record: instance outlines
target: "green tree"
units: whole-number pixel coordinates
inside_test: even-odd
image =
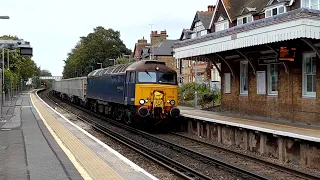
[[[48,70],[41,70],[40,72],[40,76],[52,76],[52,73]]]
[[[90,33],[85,37],[80,37],[79,41],[67,56],[67,60],[64,60],[65,63],[63,73],[63,77],[68,78],[78,76],[83,76],[88,74],[91,70],[99,67],[98,63],[103,63],[103,68],[108,66],[113,65],[113,62],[109,61],[109,59],[115,59],[122,54],[131,54],[131,50],[126,48],[125,44],[123,42],[120,38],[120,32],[112,29],[106,29],[100,26],[97,27],[93,29],[95,30],[91,33]]]
[[[39,74],[40,70],[40,69],[36,64],[31,58],[31,57],[24,56],[20,56],[19,50],[15,53],[10,53],[9,56],[9,61],[10,59],[9,66],[9,71],[7,68],[7,63],[5,63],[5,67],[4,66],[5,72],[5,83],[3,86],[4,90],[7,92],[10,87],[15,88],[19,85],[20,85],[20,79],[27,80],[32,77]],[[0,37],[1,40],[17,40],[20,39],[16,36],[5,35]],[[7,61],[7,49],[5,49],[5,62]]]
[[[130,58],[121,57],[116,59],[116,64],[126,64],[130,62],[129,59]]]

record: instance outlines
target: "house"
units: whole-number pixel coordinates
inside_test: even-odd
[[[241,114],[258,116],[275,120],[320,125],[320,100],[319,96],[320,90],[320,74],[316,72],[320,67],[319,59],[320,55],[320,1],[302,0],[218,0],[210,24],[211,33],[198,37],[183,40],[175,43],[174,48],[175,59],[197,59],[201,61],[209,60],[216,66],[221,78],[222,89],[221,110],[235,112]],[[221,67],[216,65],[221,62]]]
[[[143,51],[143,49],[147,47],[148,46],[150,46],[150,43],[147,43],[147,40],[143,37],[141,40],[140,38],[136,44],[135,42],[134,52],[133,50],[132,56],[134,60],[140,60],[142,58],[141,55]]]
[[[176,68],[176,67],[173,55],[173,48],[174,42],[178,41],[179,40],[175,40],[167,39],[168,35],[166,30],[164,30],[159,32],[157,31],[151,31],[150,38],[150,43],[147,43],[147,40],[138,40],[138,44],[137,42],[134,49],[134,55],[137,61],[138,60],[153,59],[165,62],[166,64],[174,69],[178,72],[180,68]]]
[[[185,83],[190,82],[194,82],[195,80],[195,71],[197,71],[198,77],[197,81],[198,83],[202,83],[206,81],[220,81],[220,77],[217,73],[216,67],[214,67],[212,63],[209,61],[204,61],[200,62],[196,59],[176,59],[176,63],[178,67],[180,63],[182,63],[183,64],[181,68],[182,68],[181,72],[183,72],[182,75],[184,77],[184,81]],[[211,31],[210,24],[215,8],[215,6],[211,5],[209,5],[207,11],[197,11],[191,24],[191,27],[188,29],[183,29],[183,30],[180,37],[180,41],[182,41],[188,39],[193,39],[209,34]],[[180,60],[184,61],[180,62]],[[194,69],[197,68],[197,70]]]

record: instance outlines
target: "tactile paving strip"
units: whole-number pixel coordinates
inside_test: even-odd
[[[92,178],[96,180],[101,179],[108,179],[112,180],[123,179],[112,169],[86,146],[78,139],[58,121],[54,117],[43,105],[37,98],[34,94],[31,94],[31,98],[34,105],[42,115],[42,120],[46,122],[53,130],[63,143]]]

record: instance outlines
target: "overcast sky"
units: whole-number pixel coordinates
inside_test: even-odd
[[[84,36],[93,31],[93,28],[97,26],[119,30],[121,34],[121,38],[128,48],[133,50],[135,41],[144,36],[149,42],[151,29],[149,24],[153,24],[153,30],[162,30],[166,29],[170,39],[178,39],[183,28],[189,28],[197,10],[203,11],[207,10],[207,5],[216,5],[216,0],[187,1],[177,0],[164,0],[160,1],[140,0],[133,1],[129,0],[118,0],[114,1],[102,0],[13,0],[7,0],[0,3],[0,16],[10,16],[10,20],[0,20],[0,35],[17,35],[18,37],[30,42],[33,48],[33,59],[41,69],[46,69],[58,76],[62,75],[64,65],[63,60],[67,58],[67,54],[73,48],[78,41],[80,36]]]

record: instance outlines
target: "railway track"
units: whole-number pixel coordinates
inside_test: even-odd
[[[168,139],[175,139],[173,138],[162,138],[133,128],[94,113],[88,110],[63,101],[59,99],[49,97],[49,93],[46,93],[47,98],[63,109],[77,115],[79,119],[90,124],[94,128],[120,142],[169,169],[178,175],[186,179],[211,179],[214,177],[221,176],[226,173],[233,174],[232,178],[245,179],[269,179],[268,172],[267,174],[259,173],[249,168],[250,169],[241,168],[231,163],[222,161],[209,155],[199,151],[199,147],[204,146],[193,140],[197,145],[191,143],[191,138],[188,146],[182,145],[178,145],[178,143]],[[287,179],[295,179],[295,177],[310,179],[314,179],[314,177],[295,173],[292,171],[286,171],[282,168],[273,167],[273,172],[279,173],[281,171],[286,174]],[[72,112],[67,107],[62,104],[68,104],[70,107],[75,108],[88,114],[95,117],[94,119],[85,115],[81,112],[77,112],[73,108]],[[106,126],[106,122],[99,121],[96,118],[103,119],[115,125],[114,127]],[[175,135],[177,137],[182,138],[184,137]],[[213,171],[210,169],[217,169]]]

